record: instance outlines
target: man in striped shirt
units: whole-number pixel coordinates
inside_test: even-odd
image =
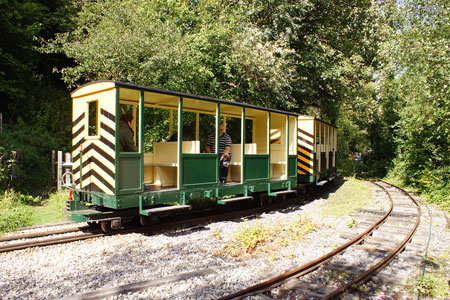
[[[220,124],[220,132],[219,146],[220,160],[219,165],[220,169],[219,178],[220,183],[225,184],[227,179],[229,163],[232,155],[231,151],[231,147],[232,141],[230,136],[225,132],[224,125]],[[207,143],[206,150],[207,153],[216,153],[215,144],[215,132],[209,136]]]

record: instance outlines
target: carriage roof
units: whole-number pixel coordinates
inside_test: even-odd
[[[211,97],[185,93],[156,88],[148,87],[146,86],[111,80],[101,80],[88,83],[74,90],[71,94],[72,98],[75,99],[85,95],[115,88],[124,88],[130,90],[149,92],[150,93],[184,98],[224,104],[259,110],[289,115],[298,116],[298,113],[263,107],[255,105],[231,101],[228,101]]]

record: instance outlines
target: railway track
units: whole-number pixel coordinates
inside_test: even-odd
[[[390,201],[390,207],[386,210],[376,211],[373,215],[378,216],[376,220],[372,222],[371,226],[336,249],[300,267],[255,285],[220,298],[218,300],[241,299],[258,294],[262,299],[277,299],[288,290],[298,299],[338,299],[341,294],[357,291],[359,287],[391,262],[397,255],[403,251],[412,238],[419,224],[421,212],[420,205],[405,191],[386,182],[378,181],[373,183],[386,194]],[[364,264],[350,265],[345,262],[353,259],[348,259],[344,256],[365,255]]]
[[[120,234],[135,233],[150,234],[167,230],[175,229],[182,230],[189,230],[189,228],[195,228],[204,224],[243,217],[250,218],[255,215],[272,210],[286,207],[304,198],[294,198],[278,203],[264,205],[263,207],[251,208],[235,211],[208,210],[177,215],[178,220],[167,219],[166,223],[155,224],[143,227],[137,225],[133,225],[110,232],[102,232],[99,230],[88,226],[74,227],[54,230],[7,236],[0,239],[0,253],[19,250],[36,247],[40,247],[67,243],[105,236]],[[36,226],[31,229],[47,228],[58,225],[51,224],[48,226]]]
[[[342,294],[356,292],[359,286],[368,280],[391,262],[400,253],[404,250],[419,225],[421,212],[419,205],[407,192],[383,182],[374,182],[380,192],[389,199],[390,205],[387,209],[373,210],[361,210],[358,214],[359,224],[365,227],[356,234],[343,234],[349,241],[338,247],[331,252],[300,267],[256,285],[220,298],[218,300],[233,299],[242,299],[257,295],[257,299],[338,299]],[[96,299],[126,293],[131,293],[154,287],[203,276],[213,273],[220,276],[220,270],[204,269],[186,273],[174,274],[170,276],[153,280],[138,282],[77,295],[70,296],[63,299]],[[365,255],[366,265],[353,265],[344,263],[352,260],[347,257],[358,255]],[[393,228],[397,233],[393,234]]]

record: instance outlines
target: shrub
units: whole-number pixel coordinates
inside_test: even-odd
[[[26,204],[32,203],[34,204],[40,202],[40,199],[25,195],[9,190],[4,192],[0,199],[0,232],[5,232],[13,230],[20,227],[31,225],[32,208]]]
[[[0,135],[0,145],[8,145],[0,148],[0,157],[2,157],[0,164],[0,192],[10,188],[28,194],[40,194],[37,191],[47,188],[52,184],[51,155],[51,150],[63,149],[66,141],[57,138],[44,130],[37,130],[32,127],[21,122],[18,122],[17,127],[5,126],[3,131]]]

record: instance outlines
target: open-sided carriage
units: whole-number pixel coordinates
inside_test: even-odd
[[[123,220],[138,216],[144,224],[149,215],[168,213],[191,208],[191,201],[206,198],[221,204],[242,200],[249,200],[263,192],[270,196],[296,192],[299,178],[305,183],[320,180],[332,175],[335,164],[335,128],[313,118],[313,130],[302,128],[305,118],[294,113],[223,100],[113,81],[99,81],[87,84],[72,92],[73,106],[73,171],[75,187],[72,200],[67,201],[71,219],[77,221],[100,222],[103,229],[118,228]],[[219,124],[223,124],[232,141],[231,148],[232,155],[226,183],[219,182],[219,165],[220,155],[217,150],[213,153],[205,153],[208,136],[215,134],[215,149],[219,149]],[[130,127],[134,132],[133,141],[138,148],[135,152],[119,152],[120,116],[126,112],[134,117]],[[310,152],[305,151],[304,140],[313,145]],[[310,158],[309,168],[304,167],[305,156]],[[322,160],[322,156],[314,153],[325,153],[326,161]],[[319,137],[316,143],[314,138],[309,138],[311,134]],[[323,168],[328,168],[331,172],[325,172]]]

